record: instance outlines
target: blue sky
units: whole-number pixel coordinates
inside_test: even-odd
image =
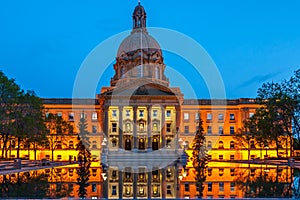
[[[162,27],[178,31],[191,37],[204,47],[216,64],[224,81],[227,98],[254,97],[259,86],[266,81],[280,81],[291,76],[294,70],[300,68],[300,1],[294,0],[285,1],[233,0],[213,0],[207,1],[193,0],[189,1],[153,0],[142,0],[142,4],[145,8],[147,13],[147,25],[153,27]],[[131,15],[138,1],[132,0],[103,1],[97,0],[81,1],[71,0],[10,0],[0,2],[0,69],[10,77],[15,79],[25,89],[32,89],[41,97],[71,97],[74,79],[81,64],[87,55],[100,43],[109,37],[131,28],[132,24]],[[193,71],[185,70],[189,63],[182,59],[165,51],[164,55],[166,64],[173,67],[190,79],[199,99],[210,97],[201,77],[193,77]],[[186,98],[192,97],[189,90],[167,70],[172,86],[180,86]],[[99,87],[108,85],[113,72],[112,66],[102,78]],[[98,67],[102,67],[100,62]]]

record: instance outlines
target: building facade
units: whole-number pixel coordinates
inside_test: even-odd
[[[203,127],[206,134],[206,145],[210,161],[207,172],[208,176],[204,194],[207,197],[243,197],[244,193],[233,184],[236,173],[233,166],[216,163],[216,161],[225,161],[248,160],[249,150],[236,145],[234,135],[243,126],[243,121],[253,115],[259,106],[253,99],[216,100],[194,99],[185,99],[179,88],[170,87],[169,79],[164,74],[166,66],[164,62],[162,51],[159,44],[147,31],[145,10],[139,3],[133,13],[133,26],[131,34],[120,44],[114,65],[115,75],[111,78],[110,86],[104,87],[95,99],[43,99],[45,111],[60,116],[74,126],[74,133],[62,134],[57,134],[55,149],[42,147],[36,152],[29,148],[24,148],[21,152],[20,156],[33,160],[35,153],[37,159],[47,158],[57,161],[75,161],[78,153],[75,149],[77,139],[77,122],[82,117],[87,118],[91,153],[102,180],[97,186],[102,189],[98,196],[115,199],[124,198],[162,198],[195,197],[195,184],[193,173],[192,163],[188,162],[184,169],[177,160],[184,149],[190,157],[192,153],[191,146],[200,119],[203,119]],[[253,142],[251,144],[250,159],[270,157],[276,156],[276,151],[274,147],[263,148]],[[16,147],[11,145],[10,154],[11,159],[16,156]],[[219,176],[211,177],[212,170],[219,170]],[[286,152],[286,147],[279,150],[283,156]]]

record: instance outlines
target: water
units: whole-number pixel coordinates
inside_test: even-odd
[[[145,171],[142,166],[134,169],[128,168],[124,168],[120,171],[114,167],[110,167],[104,170],[101,168],[100,164],[95,162],[88,166],[80,166],[76,164],[60,167],[44,169],[5,175],[0,175],[0,198],[11,198],[77,198],[80,196],[93,199],[106,197],[113,198],[118,198],[121,191],[124,198],[179,198],[196,198],[196,189],[193,168],[187,166],[186,169],[179,167],[175,164],[162,169],[155,169],[151,171]],[[207,170],[207,177],[204,184],[203,198],[216,198],[271,197],[292,197],[294,189],[294,196],[297,196],[298,184],[291,184],[298,181],[298,170],[284,166],[261,164],[243,164],[223,162],[209,162]]]

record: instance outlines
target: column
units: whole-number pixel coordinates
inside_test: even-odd
[[[151,135],[152,131],[152,125],[151,114],[151,110],[152,106],[150,105],[148,106],[147,107],[147,124],[148,122],[147,129],[147,139],[148,137],[147,142],[148,140],[147,149],[148,151],[152,151],[152,136],[151,138],[152,134]]]
[[[151,183],[152,177],[152,169],[148,168],[147,171],[148,169],[148,175],[147,184],[148,186],[147,191],[148,195],[148,199],[151,199],[152,193],[151,194],[152,187]]]
[[[133,180],[133,199],[137,199],[137,192],[138,192],[137,188],[138,174],[138,168],[136,167],[131,168],[133,169],[133,177],[134,175]]]
[[[137,151],[137,125],[138,127],[137,120],[137,106],[133,106],[133,138],[134,142],[133,140],[134,148],[133,147],[134,151]]]
[[[123,197],[123,169],[119,167],[118,170],[118,176],[119,190],[119,199],[122,199]]]
[[[166,197],[166,177],[165,168],[163,168],[162,170],[161,168],[162,178],[161,186],[162,188],[162,199],[165,199]]]
[[[165,112],[166,106],[164,105],[162,106],[161,107],[161,127],[162,125],[161,130],[161,137],[162,139],[161,148],[164,148],[166,143],[166,127],[165,118],[166,110]]]
[[[118,132],[119,136],[118,134],[119,145],[119,149],[124,149],[123,146],[123,106],[119,106],[119,130]]]

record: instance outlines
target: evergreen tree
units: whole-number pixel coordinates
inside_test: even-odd
[[[86,189],[89,184],[88,182],[89,180],[90,174],[91,154],[89,148],[89,141],[87,127],[87,122],[85,118],[81,118],[78,127],[79,128],[78,141],[76,148],[78,151],[79,168],[77,170],[78,179],[77,177],[77,183],[79,186],[78,192],[78,196],[81,198],[85,198],[87,194],[87,189]]]
[[[203,194],[204,187],[204,183],[206,179],[206,171],[208,158],[207,157],[207,152],[205,144],[205,140],[204,131],[202,123],[203,123],[201,119],[200,118],[199,123],[195,137],[194,137],[192,145],[193,153],[192,152],[193,158],[192,156],[193,165],[195,173],[196,189],[198,198],[202,198]]]

